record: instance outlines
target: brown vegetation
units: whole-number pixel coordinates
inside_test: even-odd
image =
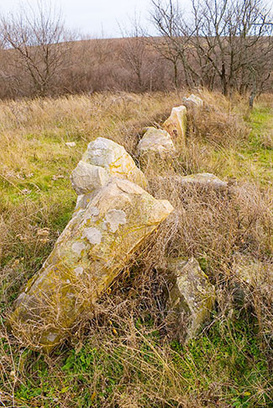
[[[51,7],[43,6],[41,2],[37,12],[31,8],[22,10],[19,14],[1,18],[1,46],[0,98],[30,97],[108,91],[142,92],[147,91],[165,91],[184,87],[191,88],[205,87],[211,90],[219,90],[227,96],[237,92],[250,96],[250,104],[253,105],[254,97],[262,92],[272,90],[273,49],[272,34],[272,17],[262,0],[236,1],[225,0],[215,3],[209,0],[192,1],[192,12],[188,21],[178,6],[171,2],[154,1],[151,13],[158,37],[152,37],[144,34],[136,21],[130,37],[118,39],[97,39],[77,41],[77,35],[67,32],[60,15]]]
[[[140,250],[131,264],[105,294],[97,306],[75,330],[71,343],[46,358],[22,348],[5,328],[5,320],[15,298],[28,279],[38,271],[73,212],[76,197],[71,187],[69,176],[90,141],[101,135],[122,144],[134,156],[142,127],[149,125],[160,126],[168,116],[173,105],[181,104],[182,96],[177,93],[167,94],[99,94],[1,103],[1,186],[3,193],[0,200],[1,270],[1,291],[0,402],[8,407],[42,406],[66,408],[74,406],[125,407],[227,407],[236,406],[265,407],[270,405],[272,360],[270,345],[272,338],[272,322],[270,270],[272,266],[272,170],[264,160],[253,161],[251,123],[246,124],[242,118],[253,118],[240,98],[231,103],[221,95],[206,92],[201,95],[206,102],[201,115],[191,111],[187,141],[188,147],[171,160],[145,163],[144,171],[150,183],[150,191],[159,198],[167,198],[177,210],[155,234],[147,247]],[[184,347],[176,341],[176,330],[169,324],[166,303],[169,287],[165,257],[179,256],[186,259],[193,254],[217,289],[217,308],[209,323],[193,341]],[[230,182],[227,191],[178,186],[172,176],[209,171]],[[254,281],[251,287],[236,275],[235,257],[238,253],[260,262],[266,272],[264,285]],[[272,151],[260,144],[262,130],[256,137],[255,153],[267,154]],[[271,110],[272,98],[269,94],[261,102],[261,109]],[[66,141],[75,141],[76,148],[65,146]]]

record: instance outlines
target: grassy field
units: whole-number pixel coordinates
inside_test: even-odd
[[[0,407],[111,407],[115,408],[160,407],[271,407],[273,394],[272,373],[273,366],[272,343],[272,295],[257,284],[245,291],[244,299],[236,299],[238,284],[233,272],[233,255],[238,252],[262,263],[266,272],[272,270],[273,234],[273,96],[261,96],[252,112],[248,110],[247,101],[237,97],[231,101],[218,94],[205,92],[201,95],[206,103],[206,109],[190,114],[186,148],[176,158],[144,165],[143,169],[149,181],[150,192],[159,198],[168,198],[177,210],[175,218],[171,217],[162,225],[146,247],[140,250],[131,266],[124,271],[101,300],[95,312],[91,311],[75,330],[71,339],[49,357],[26,349],[7,330],[5,323],[15,298],[28,279],[38,271],[72,214],[76,199],[69,177],[90,141],[99,136],[109,138],[123,145],[135,159],[136,146],[145,126],[160,126],[168,116],[172,107],[181,104],[183,93],[127,94],[94,94],[90,96],[71,96],[59,98],[0,102],[0,276],[1,280],[0,295],[1,318],[0,325]],[[166,256],[188,257],[194,255],[217,289],[217,305],[213,314],[198,336],[185,345],[179,343],[174,329],[168,325],[166,307],[166,277],[164,267]],[[181,192],[174,185],[158,181],[158,175],[166,177],[176,174],[190,174],[198,172],[210,172],[234,185],[234,193],[223,198],[212,192],[207,194],[188,188]],[[75,142],[76,147],[69,147],[66,142]]]

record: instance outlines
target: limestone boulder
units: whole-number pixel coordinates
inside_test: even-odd
[[[170,135],[167,131],[150,127],[149,127],[140,141],[137,148],[138,155],[141,156],[152,153],[157,154],[160,156],[171,156],[175,154],[176,150],[174,144]]]
[[[167,131],[171,136],[173,140],[177,140],[180,145],[185,146],[186,144],[186,137],[187,115],[187,111],[186,107],[182,105],[183,106],[175,107],[172,109],[170,117],[165,121],[163,125],[163,129]]]
[[[170,310],[175,314],[175,323],[180,340],[188,340],[196,335],[202,324],[209,318],[210,314],[214,307],[215,301],[215,287],[210,283],[208,278],[200,267],[198,261],[194,258],[189,259],[191,260],[185,261],[180,259],[176,259],[169,262],[168,268],[175,277],[174,284],[170,292],[169,305]]]
[[[53,250],[38,273],[29,281],[25,289],[18,298],[15,304],[15,309],[10,318],[10,323],[14,334],[26,345],[33,348],[48,351],[65,339],[84,313],[92,311],[97,300],[123,268],[127,265],[137,248],[158,226],[173,210],[169,202],[164,200],[157,200],[137,185],[128,180],[117,178],[111,178],[107,184],[91,193],[85,204],[84,210],[77,212],[58,239]],[[94,165],[99,166],[103,161],[98,157]],[[104,149],[100,143],[99,151]],[[117,164],[117,168],[121,169],[122,165]],[[106,151],[106,157],[111,154]]]
[[[77,194],[84,194],[89,193],[107,183],[111,177],[117,177],[128,180],[137,184],[143,188],[147,187],[147,181],[144,175],[136,165],[133,159],[126,151],[124,147],[108,139],[100,137],[89,143],[88,147],[77,167],[72,173],[71,177],[72,185]]]

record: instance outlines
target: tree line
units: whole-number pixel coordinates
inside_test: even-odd
[[[14,13],[1,17],[0,82],[0,98],[13,98],[27,96],[59,95],[67,93],[90,92],[108,90],[121,90],[139,92],[150,90],[167,90],[180,87],[205,87],[211,90],[220,89],[223,94],[230,95],[235,92],[249,95],[251,105],[255,96],[264,91],[272,91],[273,55],[273,21],[271,12],[263,0],[191,0],[191,11],[182,10],[181,2],[173,0],[151,0],[150,19],[157,34],[152,36],[141,28],[139,23],[132,24],[131,36],[118,39],[100,39],[84,40],[75,34],[67,30],[60,11],[55,9],[50,3],[38,0],[36,8],[29,6]]]
[[[172,62],[174,71],[174,83],[179,84],[179,65],[183,69],[183,80],[188,87],[197,86],[204,86],[211,90],[219,87],[224,95],[232,94],[235,90],[241,94],[250,92],[252,100],[256,94],[266,90],[272,90],[273,52],[273,21],[271,12],[263,0],[191,0],[191,12],[188,16],[181,8],[179,2],[170,1],[153,0],[152,18],[157,31],[165,41],[165,47],[159,46],[158,51],[167,57]]]

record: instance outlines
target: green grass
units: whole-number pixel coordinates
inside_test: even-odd
[[[119,406],[116,401],[129,400],[130,389],[140,387],[137,399],[139,406],[179,407],[179,399],[183,397],[200,404],[211,403],[207,406],[225,406],[245,408],[256,407],[269,407],[271,403],[270,375],[267,362],[262,352],[260,343],[255,334],[255,324],[249,321],[245,324],[245,317],[236,313],[237,317],[229,318],[217,322],[196,339],[183,346],[176,341],[172,341],[169,346],[161,344],[158,336],[139,336],[137,347],[131,348],[119,342],[110,334],[104,336],[99,344],[92,336],[84,342],[79,350],[74,348],[63,351],[53,359],[46,360],[41,355],[38,359],[26,350],[21,358],[25,363],[21,364],[25,376],[31,378],[18,385],[15,396],[19,401],[39,405],[42,397],[44,407],[57,407],[68,406],[88,407]],[[67,405],[62,405],[65,399]]]
[[[247,117],[246,122],[250,129],[249,135],[246,140],[241,140],[236,146],[236,148],[226,146],[225,148],[219,147],[213,151],[213,157],[217,167],[219,175],[225,178],[232,177],[245,181],[253,181],[264,186],[272,185],[273,175],[273,108],[262,106],[264,105],[260,104],[252,110]],[[271,144],[266,144],[265,135],[271,135]]]
[[[259,317],[251,305],[236,306],[232,297],[233,287],[226,287],[226,298],[221,299],[222,282],[220,278],[217,310],[198,336],[185,345],[181,345],[163,326],[162,310],[158,307],[158,317],[152,312],[143,283],[136,285],[139,262],[130,272],[120,293],[113,286],[113,297],[102,301],[106,308],[96,316],[90,315],[85,325],[79,327],[69,343],[65,344],[48,357],[23,348],[6,330],[6,317],[21,289],[30,277],[37,272],[52,249],[56,240],[71,218],[76,199],[69,178],[88,142],[96,136],[109,137],[125,145],[128,151],[133,151],[140,122],[149,125],[155,120],[165,117],[173,103],[180,104],[177,95],[163,95],[134,96],[136,102],[117,102],[113,96],[97,95],[91,98],[81,97],[50,101],[34,101],[30,117],[20,124],[8,115],[2,118],[4,128],[0,139],[3,167],[0,177],[0,195],[1,273],[0,304],[1,315],[0,334],[0,405],[7,407],[72,408],[76,407],[121,408],[211,407],[232,408],[272,407],[272,355],[261,331]],[[273,178],[273,151],[266,135],[272,135],[273,109],[261,100],[255,109],[247,115],[246,122],[250,129],[248,137],[240,140],[235,146],[223,146],[203,140],[198,140],[196,156],[181,155],[180,162],[163,171],[179,170],[210,171],[223,178],[235,177],[239,182],[253,182],[263,188],[271,185]],[[209,251],[200,256],[200,263],[203,269],[213,273]],[[46,227],[50,233],[45,241],[39,238],[38,230]],[[65,141],[76,141],[76,149],[65,146]],[[149,291],[154,294],[158,288],[156,282]],[[18,101],[18,113],[23,108]],[[128,315],[122,317],[128,307]]]

